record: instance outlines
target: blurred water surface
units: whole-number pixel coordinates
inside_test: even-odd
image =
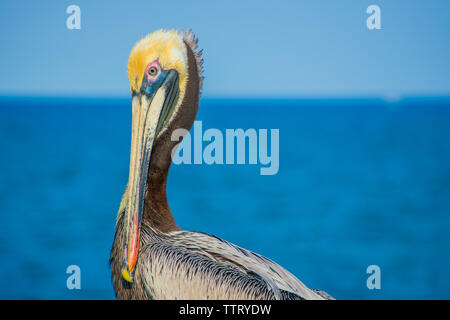
[[[259,175],[260,165],[172,165],[168,183],[169,203],[179,226],[184,229],[208,232],[273,259],[293,273],[310,287],[323,289],[339,299],[381,299],[450,298],[450,100],[446,98],[417,98],[388,102],[378,99],[298,100],[273,100],[203,99],[197,119],[203,121],[203,129],[280,128],[280,170],[276,176]],[[4,98],[0,99],[0,273],[0,299],[114,299],[108,263],[109,251],[113,240],[116,214],[128,177],[131,107],[131,99]],[[373,263],[381,267],[381,290],[368,290],[366,268]],[[73,263],[81,268],[81,290],[68,290],[66,268]]]

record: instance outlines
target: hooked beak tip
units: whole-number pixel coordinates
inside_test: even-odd
[[[122,274],[123,279],[130,283],[134,282],[133,281],[133,278],[131,273],[128,270],[128,268],[122,268],[121,274]]]

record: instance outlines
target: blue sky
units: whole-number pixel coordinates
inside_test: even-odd
[[[234,96],[239,97],[298,97],[375,96],[390,97],[427,95],[450,95],[450,1],[442,0],[389,0],[356,0],[238,1],[114,1],[86,0],[58,1],[2,1],[0,5],[0,37],[2,45],[0,52],[0,95],[126,96],[130,93],[126,70],[128,55],[134,43],[141,37],[159,28],[192,28],[200,40],[200,47],[204,49],[205,71],[204,95],[210,97]],[[81,30],[67,30],[66,25],[66,8],[73,3],[81,7]],[[366,26],[366,9],[371,3],[381,7],[381,30],[368,30]]]

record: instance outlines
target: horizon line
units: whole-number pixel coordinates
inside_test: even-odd
[[[450,93],[443,94],[418,94],[400,95],[352,94],[336,94],[322,95],[318,94],[292,95],[212,95],[201,95],[201,99],[212,100],[338,100],[359,99],[364,100],[369,99],[373,100],[374,99],[384,100],[390,102],[396,102],[405,99],[450,99]],[[119,95],[85,94],[58,94],[14,93],[0,93],[0,99],[11,98],[44,99],[115,99],[126,100],[131,99],[131,95]]]

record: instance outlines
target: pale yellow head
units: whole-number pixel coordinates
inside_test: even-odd
[[[166,70],[172,69],[177,71],[179,76],[180,98],[183,97],[187,82],[188,74],[188,65],[186,49],[183,39],[184,34],[175,30],[163,31],[165,30],[158,30],[146,36],[137,42],[130,53],[128,64],[128,75],[132,92],[139,92],[146,69],[149,64],[157,60],[162,68]]]

